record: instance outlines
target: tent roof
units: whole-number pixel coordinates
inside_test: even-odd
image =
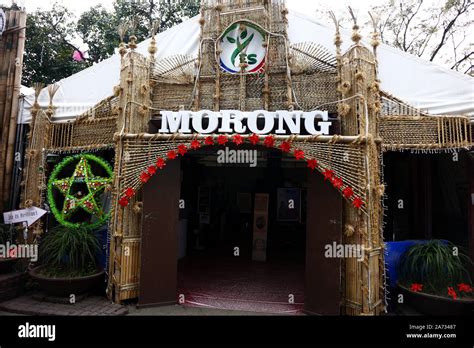
[[[382,90],[389,93],[411,105],[433,114],[462,114],[474,116],[474,78],[453,71],[381,43],[378,49],[379,75]],[[60,81],[60,87],[54,99],[54,104],[57,108],[55,119],[60,120],[71,119],[87,110],[97,103],[113,94],[113,87],[119,83],[120,55],[115,54],[109,58]],[[198,52],[200,28],[198,15],[157,35],[156,39],[158,48],[156,59],[159,60],[177,54],[197,56]],[[322,24],[307,16],[290,10],[288,17],[288,36],[291,44],[308,41],[319,43],[334,53],[334,29]],[[25,99],[25,106],[21,116],[23,122],[29,122],[31,106],[34,100],[34,95],[27,95]],[[344,52],[351,45],[350,32],[341,32],[343,43],[342,48]],[[137,51],[147,56],[150,38],[138,44]],[[47,91],[43,89],[38,100],[41,106],[47,106],[49,102]]]

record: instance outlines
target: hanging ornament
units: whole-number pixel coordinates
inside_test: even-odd
[[[271,135],[269,135],[265,137],[264,141],[264,145],[267,147],[273,147],[274,145],[274,141],[275,143],[274,137]]]
[[[154,175],[156,172],[156,167],[152,165],[148,167],[147,172],[149,175],[150,176]]]
[[[312,170],[314,170],[318,165],[318,163],[316,159],[311,159],[307,161],[307,167],[311,169]]]
[[[194,150],[196,150],[201,147],[201,142],[197,140],[193,140],[191,143],[190,147]]]
[[[182,144],[181,143],[178,147],[178,153],[182,156],[183,156],[187,153],[187,149],[186,145]]]
[[[258,144],[260,140],[259,141],[259,136],[256,134],[252,134],[248,139],[252,145],[254,145]]]
[[[237,134],[233,136],[233,141],[237,146],[243,143],[243,137],[239,134]]]

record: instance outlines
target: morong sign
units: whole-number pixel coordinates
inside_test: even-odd
[[[312,111],[308,112],[298,111],[274,111],[274,112],[262,110],[248,112],[244,112],[237,110],[225,110],[217,111],[202,110],[198,111],[161,111],[161,126],[158,133],[192,133],[209,134],[218,132],[221,133],[245,133],[266,134],[270,133],[279,134],[300,134],[306,132],[311,135],[328,135],[332,122],[328,120],[328,111]]]

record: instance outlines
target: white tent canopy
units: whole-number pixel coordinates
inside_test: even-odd
[[[455,72],[383,44],[378,47],[379,75],[382,89],[409,104],[432,114],[474,115],[474,78]],[[56,108],[55,120],[62,121],[70,120],[82,113],[103,99],[113,95],[113,87],[119,83],[120,55],[116,54],[111,57],[86,69],[60,81],[60,87],[54,99]],[[198,53],[200,27],[198,15],[156,36],[158,49],[156,60],[179,54],[197,57]],[[290,10],[288,16],[288,35],[291,44],[310,41],[318,43],[334,53],[334,28],[328,27],[302,14]],[[28,123],[30,119],[30,110],[34,100],[34,95],[27,95],[19,122]],[[147,56],[150,38],[138,44],[137,51]],[[350,33],[342,32],[343,52],[351,45]],[[39,96],[39,104],[46,107],[50,99],[45,88]]]

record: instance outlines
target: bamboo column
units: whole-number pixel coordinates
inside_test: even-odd
[[[124,153],[123,141],[120,137],[116,137],[114,179],[110,228],[109,276],[107,293],[109,298],[117,302],[138,296],[139,255],[140,243],[138,238],[141,232],[141,221],[140,210],[135,208],[139,205],[139,195],[132,200],[130,205],[124,208],[119,205],[118,201],[124,190],[121,180],[121,175],[129,160],[129,154]],[[148,60],[142,55],[136,51],[136,37],[132,34],[128,44],[129,52],[122,43],[120,51],[122,57],[120,79],[120,84],[116,89],[116,93],[119,97],[119,113],[117,123],[117,133],[146,132],[150,118],[151,95],[150,90],[150,69],[154,60],[152,57]],[[151,56],[157,51],[153,40],[149,50]]]
[[[381,182],[380,167],[381,148],[380,144],[375,142],[378,137],[378,123],[380,110],[379,89],[379,83],[377,79],[376,56],[360,43],[359,28],[355,17],[351,11],[354,22],[352,38],[354,45],[341,57],[337,57],[340,82],[339,89],[342,99],[353,98],[349,101],[339,103],[339,110],[343,135],[363,135],[369,140],[365,145],[365,178],[360,178],[365,181],[367,201],[367,214],[363,214],[348,203],[344,202],[344,243],[362,245],[364,252],[364,260],[360,262],[352,258],[346,259],[344,267],[345,271],[344,286],[345,295],[344,312],[349,315],[377,315],[384,309],[385,300],[384,295],[384,280],[382,226],[382,215],[383,211],[382,200],[384,188]],[[338,53],[340,51],[340,37],[337,31],[335,40]]]
[[[12,209],[10,193],[12,178],[14,158],[14,151],[16,139],[16,133],[18,113],[18,101],[20,92],[23,60],[23,55],[25,42],[26,12],[18,10],[6,11],[6,29],[0,42],[0,132],[0,211],[7,209]]]

